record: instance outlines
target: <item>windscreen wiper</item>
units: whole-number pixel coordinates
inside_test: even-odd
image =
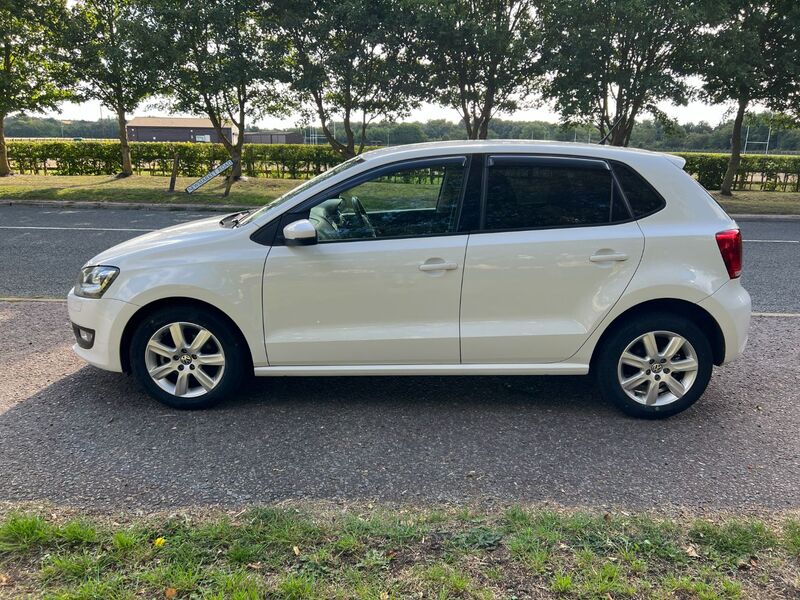
[[[220,221],[220,226],[230,228],[235,228],[240,222],[241,218],[249,214],[253,209],[248,209],[250,210],[241,211],[237,213],[233,213],[226,216]]]

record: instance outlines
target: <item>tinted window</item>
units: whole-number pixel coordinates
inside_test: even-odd
[[[400,168],[390,172],[383,172],[373,178],[341,191],[310,209],[309,219],[317,230],[319,242],[443,234],[455,231],[457,227],[458,209],[465,176],[464,161],[450,161],[439,165],[420,167]]]
[[[574,166],[570,165],[560,166],[555,161],[550,164],[497,164],[489,168],[487,187],[485,229],[506,229],[563,227],[610,223],[629,219],[626,208],[616,193],[611,172],[604,168]]]
[[[663,199],[655,190],[644,178],[631,168],[621,163],[613,163],[614,172],[621,185],[627,199],[634,214],[638,218],[650,214],[662,208],[665,204]]]

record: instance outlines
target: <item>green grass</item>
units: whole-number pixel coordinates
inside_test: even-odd
[[[800,215],[800,193],[794,192],[734,191],[731,197],[722,196],[717,190],[710,193],[729,214],[787,214]]]
[[[640,515],[532,510],[514,506],[504,511],[484,512],[471,509],[393,510],[381,506],[360,512],[263,507],[232,515],[217,512],[201,517],[178,513],[163,517],[116,516],[113,521],[11,512],[0,519],[0,597],[37,597],[63,599],[192,598],[231,599],[275,598],[284,600],[352,598],[375,600],[411,598],[463,599],[518,598],[671,598],[707,600],[747,598],[791,598],[800,595],[800,520],[766,523],[755,519],[673,520]]]
[[[168,194],[169,177],[136,176],[120,179],[110,176],[64,176],[17,175],[0,179],[0,200],[55,200],[113,202],[161,203],[166,204],[187,203],[262,206],[298,185],[301,181],[289,179],[252,178],[235,183],[228,198],[223,198],[224,178],[218,178],[202,187],[191,195],[185,193],[183,189],[198,178],[178,177],[176,185],[176,191]]]
[[[301,180],[254,178],[235,183],[228,198],[223,198],[224,181],[220,178],[206,185],[192,195],[188,195],[182,190],[197,178],[178,177],[175,193],[167,193],[168,178],[155,176],[133,176],[122,180],[109,176],[56,176],[16,175],[0,179],[0,200],[56,200],[118,202],[223,204],[259,206],[267,203],[299,184]],[[800,214],[800,193],[785,192],[736,191],[731,198],[722,197],[717,191],[711,193],[729,213],[774,214]],[[359,185],[360,198],[369,211],[385,208],[387,194],[400,185],[412,185],[419,199],[418,206],[433,206],[438,193],[439,185],[379,183]]]

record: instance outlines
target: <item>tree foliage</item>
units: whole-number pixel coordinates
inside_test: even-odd
[[[241,154],[243,135],[227,137],[222,127],[229,121],[238,132],[244,132],[248,122],[257,120],[267,115],[282,115],[286,109],[286,99],[279,81],[284,73],[285,45],[267,26],[274,12],[272,6],[264,0],[188,0],[178,3],[168,0],[146,0],[144,21],[150,33],[146,40],[153,57],[158,57],[160,74],[169,98],[169,107],[175,111],[208,116],[235,165],[233,175],[237,178],[241,173]]]
[[[10,170],[7,158],[4,131],[4,120],[8,115],[19,112],[37,112],[55,108],[60,100],[70,97],[68,87],[70,76],[68,66],[59,54],[66,13],[64,0],[0,0],[0,176],[8,175]]]
[[[740,162],[742,127],[746,111],[752,103],[757,102],[777,111],[789,110],[800,116],[800,4],[795,0],[731,0],[724,13],[724,19],[719,27],[703,35],[702,65],[703,95],[713,103],[735,102],[737,107],[731,142],[731,158],[721,187],[723,195],[730,195],[733,182]]]
[[[441,104],[458,111],[469,139],[487,139],[489,122],[499,112],[513,112],[537,87],[539,81],[542,35],[535,17],[533,0],[411,0],[411,13],[417,16],[416,26],[420,33],[423,52],[428,65],[429,78],[428,83],[432,98]]]
[[[366,143],[366,132],[370,123],[379,118],[392,119],[402,116],[419,103],[421,95],[420,71],[407,15],[393,0],[283,0],[280,4],[281,32],[291,44],[290,65],[292,87],[300,102],[310,105],[320,122],[324,135],[333,148],[344,157],[350,157],[360,152]],[[337,140],[331,125],[337,117],[343,124],[344,142]]]
[[[126,114],[132,112],[147,98],[155,94],[159,90],[158,74],[150,54],[141,42],[141,14],[136,0],[84,0],[72,7],[66,47],[69,53],[72,66],[79,80],[79,91],[84,99],[97,99],[116,115],[120,142],[123,175],[132,175],[132,168],[126,128]]]
[[[545,62],[549,76],[545,91],[546,97],[552,100],[564,123],[589,123],[597,127],[603,137],[616,122],[609,142],[614,145],[625,145],[629,143],[635,119],[645,113],[663,121],[666,117],[657,105],[662,101],[685,104],[691,91],[684,77],[692,72],[701,25],[707,21],[707,3],[703,0],[543,0],[540,9],[546,39]]]

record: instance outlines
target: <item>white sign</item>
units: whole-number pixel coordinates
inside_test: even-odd
[[[228,160],[211,171],[198,180],[189,185],[185,190],[189,195],[218,175],[229,168],[233,166],[233,160]]]

